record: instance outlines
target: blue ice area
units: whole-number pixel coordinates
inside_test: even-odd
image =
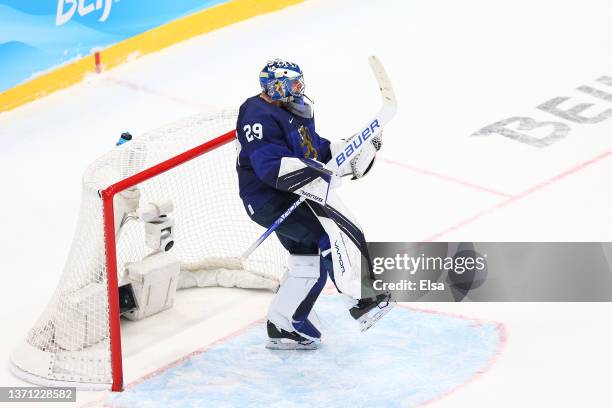
[[[445,394],[469,380],[492,360],[500,346],[501,334],[496,323],[481,323],[463,318],[397,307],[368,332],[362,334],[348,314],[344,302],[337,296],[322,296],[317,305],[317,311],[322,321],[324,331],[323,346],[317,351],[272,351],[265,349],[265,325],[261,323],[137,385],[110,397],[104,406],[139,407],[324,407],[414,407]]]

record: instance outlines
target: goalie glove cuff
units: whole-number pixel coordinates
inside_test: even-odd
[[[350,167],[345,169],[340,176],[352,175],[353,180],[362,177],[368,173],[373,166],[377,151],[382,147],[382,134],[378,134],[376,137],[372,138],[371,142],[360,151],[350,162]],[[347,139],[342,139],[329,145],[333,157],[341,151],[352,138]]]
[[[338,154],[342,151],[343,151],[346,146],[346,145],[351,138],[347,139],[341,139],[332,143],[330,143],[330,148],[332,159]],[[344,176],[351,175],[352,171],[348,166],[344,166],[343,170],[342,168],[342,173],[338,174],[338,176],[342,177]]]
[[[362,172],[360,172],[358,168],[353,168],[353,164],[351,162],[351,167],[353,171],[353,176],[350,180],[355,180],[364,176],[370,171],[374,164],[376,157],[375,155],[374,157],[369,163],[366,169]]]
[[[366,146],[359,152],[357,156],[350,161],[351,169],[353,175],[353,179],[357,179],[366,175],[372,168],[375,160],[377,151],[382,147],[382,135],[378,135],[372,139],[370,144]]]
[[[373,138],[372,140],[372,144],[373,144],[376,151],[379,151],[381,149],[382,145],[382,133]]]

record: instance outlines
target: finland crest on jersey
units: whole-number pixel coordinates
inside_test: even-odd
[[[301,125],[298,130],[300,137],[300,146],[305,149],[304,158],[307,159],[311,159],[318,160],[318,151],[314,148],[313,143],[312,137],[307,127],[303,125]]]

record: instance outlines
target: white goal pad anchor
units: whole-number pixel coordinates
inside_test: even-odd
[[[172,254],[167,252],[174,247],[174,219],[169,216],[174,208],[173,203],[169,200],[163,200],[156,203],[149,203],[137,208],[134,215],[128,215],[125,219],[122,228],[128,220],[132,220],[136,218],[144,224],[146,246],[155,251],[139,261],[126,264],[125,269],[125,275],[120,281],[119,286],[128,288],[123,294],[128,296],[124,299],[120,294],[119,302],[123,306],[126,302],[130,306],[129,310],[121,311],[122,316],[134,321],[140,320],[173,307],[180,270],[180,261]]]
[[[120,391],[123,387],[123,376],[120,329],[119,282],[130,264],[129,277],[143,283],[143,294],[147,287],[156,292],[156,304],[145,310],[145,315],[156,309],[162,309],[172,304],[172,298],[162,295],[163,289],[171,292],[176,281],[176,287],[219,285],[275,288],[286,270],[286,252],[277,240],[267,240],[257,252],[244,261],[240,259],[241,252],[264,230],[250,220],[239,197],[236,170],[235,130],[237,112],[233,110],[214,113],[207,113],[188,118],[145,134],[114,149],[91,164],[83,176],[81,208],[72,247],[56,290],[45,310],[10,356],[12,372],[25,380],[47,386],[73,386],[83,389],[109,389]],[[173,201],[172,217],[176,220],[175,243],[170,253],[180,265],[180,274],[176,280],[176,262],[169,259],[145,259],[151,250],[146,244],[145,227],[139,222],[129,222],[128,217],[143,203],[159,203],[169,198]],[[137,262],[153,262],[144,269],[134,267]],[[164,270],[160,285],[158,267]]]
[[[180,272],[180,262],[171,253],[163,252],[156,252],[139,262],[128,264],[126,268],[127,274],[126,284],[130,285],[133,291],[136,304],[136,308],[125,312],[122,315],[130,320],[140,320],[168,309],[173,306]]]

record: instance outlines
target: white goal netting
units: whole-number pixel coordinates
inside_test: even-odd
[[[12,369],[17,375],[32,382],[48,385],[67,383],[71,385],[85,384],[86,388],[108,388],[112,381],[111,354],[109,336],[109,307],[103,209],[100,191],[145,169],[155,169],[156,165],[226,133],[235,127],[236,111],[224,111],[219,113],[194,116],[150,132],[114,149],[94,162],[84,174],[80,215],[71,250],[58,286],[48,306],[22,342],[11,354]],[[234,260],[264,231],[248,218],[238,194],[235,141],[230,141],[172,169],[137,185],[140,204],[171,200],[174,207],[174,246],[171,251],[181,261],[181,271],[197,271],[202,268],[211,273],[210,266],[236,269]],[[134,197],[135,189],[128,189],[115,196],[115,227],[117,247],[117,269],[120,279],[128,263],[140,260],[152,251],[145,244],[145,236],[142,223],[126,221],[126,213],[122,211],[122,197]],[[275,238],[270,238],[252,254],[241,268],[277,282],[285,271],[286,253]],[[197,276],[182,281],[198,286],[205,286],[211,283],[199,284]],[[240,280],[242,271],[237,271],[232,280]]]

